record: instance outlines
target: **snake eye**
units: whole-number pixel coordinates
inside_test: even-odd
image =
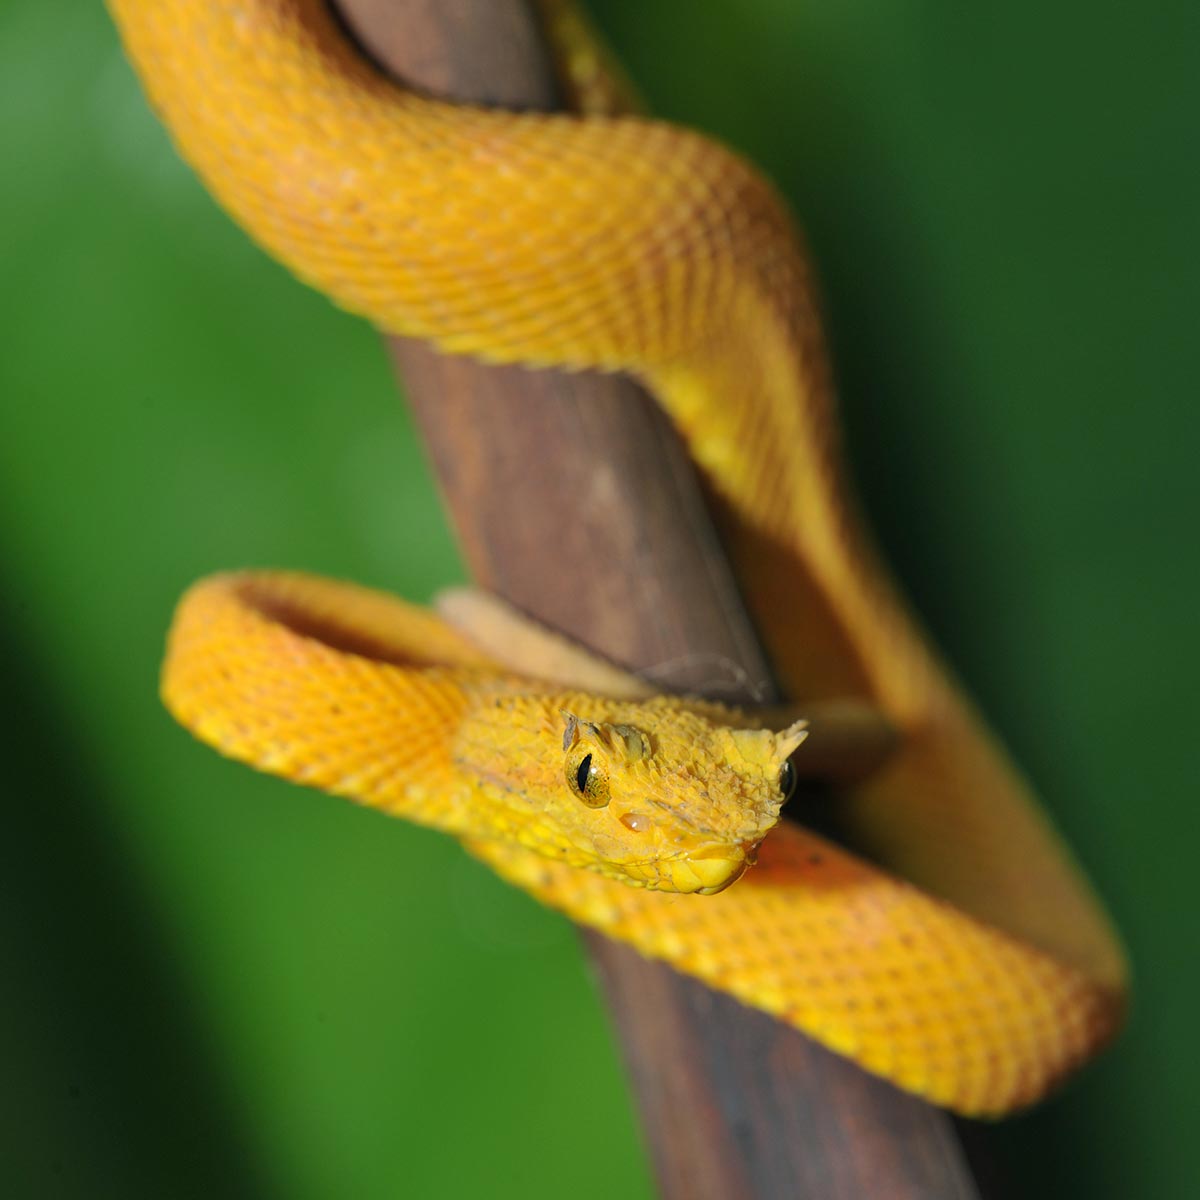
[[[784,763],[781,769],[779,779],[779,787],[785,803],[790,800],[796,788],[798,779],[797,773],[793,763],[789,760]]]
[[[567,757],[565,765],[565,776],[572,793],[588,807],[598,809],[607,806],[610,799],[608,772],[586,745],[578,745]]]

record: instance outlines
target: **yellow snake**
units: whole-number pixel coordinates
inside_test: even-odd
[[[882,711],[898,738],[884,764],[844,792],[845,821],[869,863],[779,817],[790,754],[803,766],[805,726],[648,692],[643,684],[571,650],[485,599],[458,600],[454,621],[351,585],[283,573],[244,573],[202,581],[181,602],[162,682],[167,705],[199,738],[258,767],[449,831],[506,878],[569,915],[781,1018],[896,1084],[965,1114],[999,1115],[1035,1101],[1112,1037],[1124,1013],[1125,964],[1112,929],[1025,787],[913,623],[855,521],[842,484],[832,401],[805,256],[775,191],[739,157],[699,135],[633,115],[575,10],[555,1],[544,5],[577,111],[572,115],[516,114],[437,102],[384,78],[358,54],[319,0],[109,0],[131,59],[178,146],[231,215],[300,277],[382,328],[490,360],[625,370],[640,378],[670,414],[727,513],[737,567],[756,620],[799,712],[848,701]],[[513,662],[512,644],[532,646],[528,660]]]

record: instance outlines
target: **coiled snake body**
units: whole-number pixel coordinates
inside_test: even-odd
[[[504,876],[564,912],[784,1019],[897,1084],[964,1113],[997,1115],[1034,1101],[1113,1036],[1124,1008],[1124,958],[1104,916],[1021,782],[918,631],[845,505],[829,386],[804,255],[778,197],[744,161],[701,136],[630,115],[569,6],[545,3],[580,112],[571,116],[516,114],[449,105],[405,91],[362,60],[318,0],[109,0],[132,60],[182,152],[237,221],[300,277],[381,327],[494,361],[628,370],[643,381],[679,425],[696,462],[744,535],[732,547],[746,593],[780,675],[798,702],[859,702],[881,710],[897,733],[897,749],[844,797],[846,823],[878,868],[779,817],[783,765],[804,739],[804,727],[681,698],[647,695],[644,685],[579,656],[575,676],[547,678],[537,662],[514,664],[436,615],[351,585],[278,572],[223,576],[197,584],[179,607],[164,671],[164,698],[181,722],[228,755],[452,832]]]

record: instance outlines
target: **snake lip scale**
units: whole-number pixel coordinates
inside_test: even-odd
[[[1109,921],[1032,795],[916,623],[858,521],[844,479],[833,399],[805,253],[782,199],[746,160],[703,136],[639,116],[567,0],[541,0],[576,113],[519,114],[440,102],[384,77],[358,54],[319,0],[108,0],[130,59],[179,149],[235,221],[300,278],[383,329],[495,362],[630,371],[675,422],[732,530],[731,554],[756,625],[797,710],[784,716],[660,694],[482,597],[456,595],[439,614],[357,586],[290,572],[245,572],[202,579],[181,601],[170,634],[161,687],[168,709],[197,736],[239,761],[447,831],[505,878],[572,917],[776,1016],[897,1085],[964,1114],[1000,1116],[1037,1101],[1113,1039],[1127,1006],[1125,957]],[[888,746],[870,773],[841,781],[840,816],[861,858],[778,816],[793,769],[818,762],[822,707],[877,715]]]

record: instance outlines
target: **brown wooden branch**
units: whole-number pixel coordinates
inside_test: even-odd
[[[635,670],[705,656],[698,674],[671,676],[675,687],[700,687],[711,674],[712,655],[739,667],[742,679],[770,691],[770,674],[713,527],[687,454],[657,406],[628,379],[493,367],[440,355],[413,341],[391,339],[393,357],[417,416],[465,557],[475,579],[535,618]],[[964,1198],[978,1195],[951,1119],[818,1047],[792,1029],[606,939],[589,933],[587,941],[622,1041],[663,1197],[685,1200],[737,1197]],[[374,59],[408,82],[450,99],[550,110],[559,94],[538,24],[525,0],[340,0],[342,18]]]

